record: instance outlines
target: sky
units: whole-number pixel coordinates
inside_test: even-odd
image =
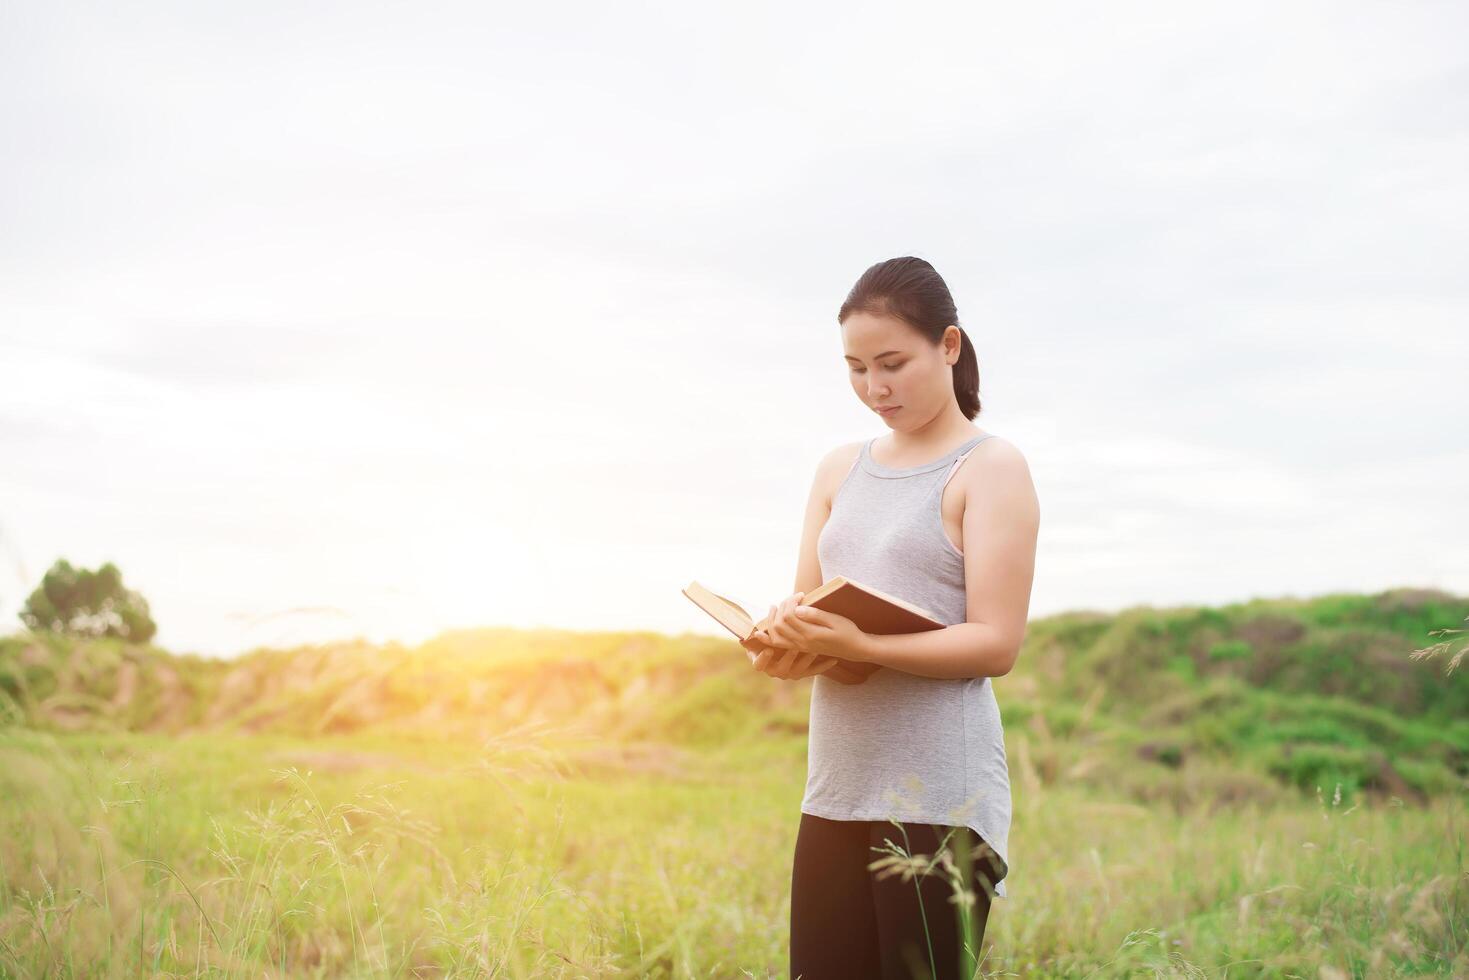
[[[1042,507],[1031,615],[1431,586],[1469,594],[1469,332],[1469,7],[1453,3],[783,4],[192,4],[81,5],[17,0],[0,19],[0,624],[10,624],[50,563],[115,564],[150,603],[164,647],[213,655],[356,636],[413,643],[450,628],[501,626],[720,632],[679,590],[693,579],[762,610],[792,592],[805,498],[818,460],[835,445],[888,432],[849,386],[835,311],[864,268],[898,254],[926,257],[947,280],[980,360],[982,427],[1026,455]]]

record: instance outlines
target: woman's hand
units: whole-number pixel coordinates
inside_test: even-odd
[[[792,649],[803,649],[799,644],[788,642],[783,642],[776,640],[773,632],[777,626],[782,626],[786,624],[794,608],[799,605],[804,596],[804,592],[796,592],[782,600],[779,604],[771,606],[766,628],[756,632],[756,637],[769,646],[776,646]]]
[[[791,652],[784,648],[764,646],[758,651],[748,651],[752,666],[770,675],[789,680],[822,674],[833,680],[846,685],[855,685],[863,683],[881,667],[873,663],[855,663],[829,658],[820,658],[802,671],[796,672],[778,669],[781,655]],[[829,666],[824,661],[832,661]]]
[[[765,646],[752,658],[752,667],[779,679],[794,680],[833,670],[841,663],[835,658],[821,656],[813,652],[769,646]]]
[[[761,641],[771,645],[859,663],[865,660],[867,635],[848,618],[800,604],[804,594],[799,592],[782,601],[779,607],[772,607],[771,621],[767,628],[757,634]]]
[[[771,676],[787,680],[792,680],[822,674],[833,680],[846,685],[861,684],[881,666],[869,663],[852,663],[828,657],[818,657],[802,670],[797,659],[785,655],[800,652],[782,648],[766,646],[750,654],[752,666]]]
[[[797,679],[815,674],[829,671],[838,666],[838,660],[792,644],[777,644],[769,630],[785,618],[804,596],[804,592],[796,592],[771,608],[767,628],[756,632],[753,637],[765,644],[765,648],[753,659],[752,664],[756,669],[781,679]],[[838,679],[842,672],[837,672]]]
[[[803,647],[777,643],[769,630],[778,626],[786,630],[792,629],[789,617],[804,597],[804,593],[797,592],[771,608],[767,629],[755,632],[754,637],[765,645],[752,659],[752,666],[770,675],[783,679],[796,679],[821,673],[833,680],[850,685],[863,683],[880,665],[852,661]]]

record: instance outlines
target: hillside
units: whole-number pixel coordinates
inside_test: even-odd
[[[1107,785],[1141,799],[1270,799],[1291,786],[1307,792],[1335,785],[1411,802],[1467,787],[1469,759],[1469,671],[1445,676],[1441,663],[1409,660],[1408,651],[1433,643],[1429,630],[1464,625],[1469,599],[1421,589],[1370,594],[1263,600],[1220,607],[1134,608],[1116,614],[1071,613],[1033,620],[1016,670],[995,682],[1017,779]],[[703,636],[487,629],[446,634],[417,647],[355,643],[281,650],[260,649],[231,661],[174,655],[156,647],[25,634],[0,638],[0,725],[55,731],[232,732],[300,735],[378,733],[421,739],[483,741],[529,726],[554,738],[712,749],[747,737],[803,736],[811,683],[777,682],[748,669],[733,643]]]

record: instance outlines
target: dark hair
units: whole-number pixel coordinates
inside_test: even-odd
[[[944,280],[929,262],[920,258],[908,256],[889,259],[871,266],[859,278],[842,304],[837,316],[839,325],[853,312],[896,316],[911,325],[932,344],[938,345],[948,324],[959,326],[961,336],[959,357],[953,368],[954,391],[960,409],[970,421],[980,413],[978,360],[972,343],[960,324],[955,304]]]

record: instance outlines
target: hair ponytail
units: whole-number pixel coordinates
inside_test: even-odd
[[[959,408],[968,419],[972,420],[981,412],[981,403],[979,395],[979,375],[976,351],[967,333],[960,326],[961,346],[958,360],[953,366],[953,379],[956,398]]]

